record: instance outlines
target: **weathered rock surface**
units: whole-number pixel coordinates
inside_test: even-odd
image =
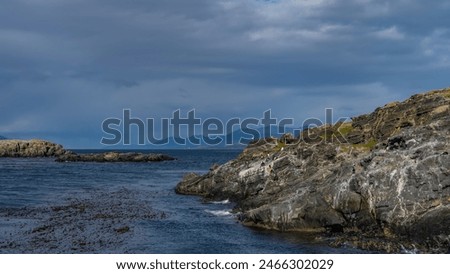
[[[450,252],[450,88],[416,95],[401,103],[392,103],[377,109],[373,113],[353,118],[351,123],[324,126],[302,133],[301,137],[294,141],[290,138],[261,140],[248,146],[238,158],[212,170],[204,175],[188,174],[175,190],[180,194],[200,195],[213,200],[230,199],[236,203],[236,211],[240,212],[240,219],[246,225],[285,231],[315,231],[319,233],[332,233],[335,245],[350,245],[387,252],[400,252],[404,249],[417,249],[423,252]]]
[[[84,154],[68,153],[57,157],[56,161],[61,162],[157,162],[161,161],[176,160],[172,157],[164,154],[157,154],[129,153],[107,152],[106,153]]]
[[[65,154],[66,152],[62,146],[57,144],[41,140],[0,140],[0,157],[56,157]]]

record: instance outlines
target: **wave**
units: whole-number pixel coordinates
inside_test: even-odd
[[[229,204],[230,202],[227,198],[226,200],[220,201],[212,201],[209,203],[216,204]]]
[[[204,211],[213,215],[221,217],[228,216],[232,216],[232,214],[230,210],[206,210]]]

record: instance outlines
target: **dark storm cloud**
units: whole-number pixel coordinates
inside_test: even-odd
[[[136,117],[167,116],[175,110],[196,108],[204,117],[261,116],[264,110],[271,108],[278,117],[289,116],[300,120],[310,115],[321,115],[324,107],[334,107],[340,115],[351,115],[370,111],[379,104],[406,98],[414,92],[447,86],[450,69],[450,31],[449,4],[445,1],[424,1],[320,0],[314,1],[294,0],[265,1],[249,0],[212,1],[202,0],[145,1],[101,0],[4,0],[0,10],[0,135],[36,134],[45,137],[62,136],[59,140],[69,145],[96,144],[101,121],[107,117],[120,115],[122,108],[131,108]],[[72,140],[92,135],[81,144]]]

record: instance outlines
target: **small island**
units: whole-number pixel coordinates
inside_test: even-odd
[[[49,157],[55,158],[55,161],[60,162],[157,162],[175,160],[175,158],[164,154],[148,153],[108,152],[100,153],[80,154],[64,149],[62,145],[42,140],[0,140],[0,157],[28,158]]]
[[[26,158],[49,157],[58,157],[65,154],[69,152],[64,149],[62,145],[57,144],[47,141],[34,139],[30,140],[22,140],[6,139],[4,140],[0,140],[0,157]]]
[[[57,162],[156,162],[176,160],[172,157],[164,154],[159,154],[151,153],[147,154],[141,153],[137,153],[129,152],[131,153],[108,152],[103,153],[83,154],[69,153],[58,156],[56,159]]]

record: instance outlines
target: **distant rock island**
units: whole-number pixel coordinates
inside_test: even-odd
[[[156,162],[174,160],[176,159],[172,157],[164,154],[156,154],[152,153],[148,154],[138,153],[128,153],[108,152],[103,153],[83,154],[68,153],[63,155],[58,156],[56,159],[57,162]]]
[[[332,246],[351,246],[372,250],[395,253],[407,250],[431,253],[450,253],[450,88],[416,95],[403,102],[395,102],[376,109],[373,113],[356,117],[349,123],[322,126],[302,133],[302,139],[287,135],[280,139],[270,138],[251,143],[237,159],[213,168],[206,175],[188,174],[176,188],[179,194],[200,195],[211,200],[229,199],[236,204],[235,210],[243,224],[250,226],[283,231],[297,231],[328,236]]]
[[[31,157],[58,157],[68,152],[60,145],[52,143],[47,141],[39,140],[0,140],[0,157],[24,157],[28,158]]]
[[[141,153],[126,153],[112,152],[83,154],[78,154],[68,150],[65,150],[61,145],[41,140],[0,140],[0,157],[18,157],[23,158],[46,157],[55,157],[57,162],[155,162],[173,160],[176,158],[163,154],[157,154],[151,153],[147,154]]]

